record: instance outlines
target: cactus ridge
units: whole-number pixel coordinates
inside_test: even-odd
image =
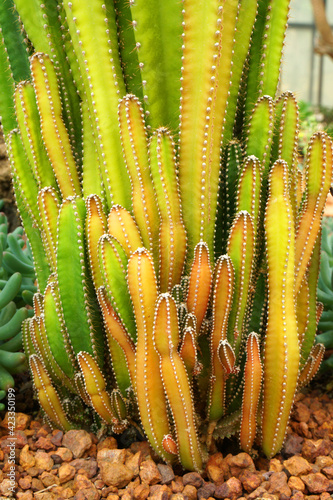
[[[248,453],[260,443],[268,458],[281,450],[296,389],[306,384],[316,373],[324,353],[321,344],[313,345],[321,310],[317,300],[322,213],[332,178],[332,140],[320,131],[311,138],[303,172],[298,164],[297,147],[300,113],[292,92],[276,95],[290,0],[165,0],[116,0],[104,3],[100,0],[17,0],[9,17],[0,7],[0,25],[5,39],[0,41],[0,59],[6,72],[0,75],[0,108],[11,163],[16,200],[31,247],[38,285],[24,292],[34,307],[32,317],[8,304],[0,320],[0,339],[7,349],[19,342],[17,326],[23,317],[22,337],[37,395],[47,420],[66,430],[79,423],[80,413],[99,425],[109,425],[116,434],[130,425],[139,426],[156,452],[168,463],[180,462],[185,469],[201,471],[213,441],[239,430],[240,446]],[[30,58],[20,49],[22,74],[16,68],[8,38],[11,23],[15,34],[19,15],[31,43]],[[34,268],[19,243],[8,237],[11,252],[3,253],[4,270],[19,269],[32,279]],[[0,364],[23,366],[22,357],[11,351],[8,359],[0,352]],[[323,276],[318,297],[331,302],[329,278]],[[14,277],[0,297],[24,285]]]

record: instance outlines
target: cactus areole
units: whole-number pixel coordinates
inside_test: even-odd
[[[299,119],[297,102],[291,92],[276,95],[290,0],[109,0],[15,0],[15,10],[9,0],[0,13],[3,38],[0,45],[2,66],[0,110],[12,167],[17,204],[33,253],[39,289],[34,301],[34,316],[24,322],[24,342],[37,396],[47,421],[65,430],[82,424],[79,416],[90,415],[99,426],[103,423],[117,434],[132,424],[141,430],[157,453],[169,464],[180,462],[186,470],[202,470],[212,442],[238,432],[241,446],[247,452],[260,447],[269,458],[281,450],[296,390],[314,377],[324,350],[313,346],[317,317],[316,292],[322,213],[332,178],[332,141],[323,131],[312,136],[302,170],[298,165],[297,146]],[[30,59],[25,51],[12,54],[10,35],[21,26],[29,41]],[[9,69],[21,59],[25,71],[23,79]]]

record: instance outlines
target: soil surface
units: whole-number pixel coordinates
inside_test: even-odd
[[[17,390],[16,428],[12,437],[8,433],[8,414],[4,414],[0,424],[0,498],[12,497],[23,500],[51,500],[55,499],[92,500],[106,499],[111,500],[144,500],[151,497],[156,500],[235,499],[325,500],[332,497],[333,491],[333,393],[330,387],[320,382],[305,390],[297,396],[284,447],[281,453],[272,459],[268,459],[259,454],[252,456],[239,450],[236,440],[217,443],[215,452],[211,455],[202,474],[183,471],[179,466],[174,468],[160,462],[146,441],[135,441],[126,448],[122,448],[121,439],[110,436],[99,437],[84,430],[71,430],[65,433],[56,429],[53,430],[38,417],[31,393],[31,382],[22,379]],[[9,475],[11,464],[11,444],[15,437],[15,495],[11,490],[13,484]]]

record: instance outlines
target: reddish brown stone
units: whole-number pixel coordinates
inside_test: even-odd
[[[26,471],[31,477],[34,477],[38,476],[39,472],[40,472],[38,468],[36,467],[29,467],[31,468],[27,468]]]
[[[184,488],[183,480],[182,477],[177,476],[171,483],[171,489],[173,493],[178,493],[183,492]]]
[[[17,412],[15,415],[15,426],[17,430],[24,430],[28,428],[31,421],[31,416],[27,415],[23,413]]]
[[[42,426],[37,429],[36,433],[36,437],[38,438],[42,436],[45,437],[50,433],[51,433],[51,429],[50,428],[47,424],[43,424]]]
[[[36,493],[34,497],[35,498],[39,500],[57,500],[57,496],[51,491],[44,491],[42,492],[38,492],[38,495],[36,491]]]
[[[172,493],[170,488],[166,485],[157,484],[150,487],[150,493],[149,498],[151,498],[155,500],[168,500]]]
[[[183,485],[185,486],[189,484],[196,487],[196,488],[200,488],[204,483],[204,481],[201,475],[196,472],[190,472],[183,475]]]
[[[117,463],[121,463],[124,464],[126,459],[126,450],[124,449],[115,449],[103,448],[98,451],[97,456],[97,462],[99,466],[101,462]]]
[[[89,478],[91,478],[95,476],[97,472],[98,468],[97,462],[94,458],[88,459],[90,458],[82,459],[78,458],[71,461],[70,460],[70,465],[72,466],[78,471],[80,470],[82,474],[84,474]]]
[[[285,495],[287,498],[291,496],[291,491],[287,483],[288,479],[286,473],[282,471],[283,472],[273,472],[271,476],[269,478],[269,483],[268,492],[274,494]]]
[[[163,464],[157,464],[157,467],[161,475],[161,479],[160,481],[162,485],[165,484],[169,484],[175,479],[175,475],[173,470],[171,466]]]
[[[154,461],[149,459],[142,462],[140,466],[140,470],[139,474],[142,482],[150,485],[157,484],[161,479],[161,475]]]
[[[130,454],[130,456],[126,458],[126,462],[125,463],[128,468],[133,471],[134,476],[138,475],[140,470],[140,466],[143,460],[143,456],[141,451],[138,451],[138,452],[134,454]]]
[[[230,456],[228,460],[228,465],[230,470],[230,474],[235,477],[238,477],[241,471],[245,469],[249,470],[250,471],[255,471],[255,466],[253,461],[251,457],[247,453],[243,452],[235,456]]]
[[[318,456],[325,455],[329,455],[333,448],[333,443],[327,439],[311,440],[305,439],[302,449],[302,454],[309,462],[313,462]]]
[[[283,463],[284,468],[288,471],[290,475],[295,476],[299,476],[307,474],[311,472],[312,472],[312,467],[307,460],[300,456],[294,456],[287,460]]]
[[[189,500],[197,500],[197,490],[194,485],[188,484],[184,487],[184,488],[182,492],[183,496]]]
[[[23,448],[20,453],[19,463],[23,468],[25,470],[35,466],[35,459],[34,454],[29,450],[29,446],[28,444],[23,447]]]
[[[33,493],[31,491],[28,491],[24,492],[18,492],[16,493],[17,497],[18,500],[33,500]]]
[[[223,460],[224,461],[222,453],[218,452],[210,456],[207,462],[207,466],[209,465],[213,465],[221,468],[223,464]]]
[[[44,486],[40,479],[36,478],[32,478],[32,483],[31,487],[32,491],[39,491],[44,489]]]
[[[15,449],[18,450],[22,449],[24,446],[28,444],[27,436],[25,435],[24,431],[18,430],[20,431],[15,431],[12,436],[6,436],[2,438],[1,437],[1,442],[0,446],[4,453],[10,453],[13,440],[14,438],[15,442]]]
[[[208,464],[206,468],[207,475],[210,481],[211,481],[217,485],[219,485],[223,483],[224,479],[224,474],[222,468],[212,464]]]
[[[276,459],[278,458],[274,458],[270,460],[269,465],[269,471],[276,472],[281,472],[283,469],[283,465],[280,460]]]
[[[92,487],[84,489],[79,490],[75,495],[73,499],[74,500],[98,500],[100,499],[100,495],[96,488],[92,486]]]
[[[295,430],[302,436],[307,438],[310,439],[312,438],[312,434],[308,427],[308,425],[304,422],[299,422]]]
[[[37,441],[36,444],[36,448],[38,449],[42,449],[46,451],[56,450],[56,446],[52,443],[50,438],[41,436]]]
[[[30,429],[36,430],[36,432],[42,427],[42,423],[40,421],[36,420],[32,420],[30,424]]]
[[[13,497],[13,493],[15,492],[17,487],[17,483],[15,482],[13,485],[13,481],[8,478],[4,478],[0,485],[0,495],[2,495],[4,497]]]
[[[73,485],[76,490],[84,489],[88,489],[92,487],[93,485],[92,481],[91,481],[84,475],[78,473],[75,477]]]
[[[39,469],[41,472],[47,470],[45,471],[49,471],[53,468],[54,463],[52,459],[49,454],[44,451],[37,451],[35,455],[35,467]]]
[[[241,481],[235,477],[232,477],[229,479],[224,483],[216,488],[215,493],[215,497],[219,499],[228,499],[226,498],[233,500],[239,498],[242,494],[243,490]]]
[[[284,450],[284,454],[288,456],[292,456],[298,454],[300,454],[302,449],[304,438],[296,434],[292,433],[293,434],[287,434],[283,449]]]
[[[45,487],[48,487],[54,485],[59,485],[59,478],[53,474],[49,473],[51,472],[44,471],[39,477]]]
[[[292,495],[290,500],[302,500],[304,499],[304,495],[303,492],[299,491],[297,492],[296,492]]]
[[[132,480],[133,476],[133,472],[125,465],[121,463],[116,463],[102,462],[100,466],[102,479],[106,485],[110,486],[115,486],[119,488],[123,488]]]
[[[328,414],[325,410],[321,410],[313,414],[313,419],[317,422],[319,427],[327,430],[330,431],[333,429],[333,424]]]
[[[121,496],[122,500],[133,500],[133,496],[132,493],[126,490]]]
[[[333,465],[327,467],[324,467],[322,470],[322,472],[326,475],[328,479],[333,479]]]
[[[73,457],[73,455],[71,451],[67,448],[63,447],[59,447],[55,452],[55,453],[50,455],[53,457],[53,456],[57,456],[60,458],[60,462],[68,462],[72,461]]]
[[[75,467],[67,463],[63,463],[59,468],[58,471],[59,479],[61,484],[65,483],[69,481],[75,477],[76,471]]]
[[[148,498],[150,491],[149,485],[145,483],[138,485],[134,490],[133,495],[135,500],[145,500]]]
[[[303,422],[307,423],[309,421],[311,413],[309,408],[302,402],[296,402],[294,406],[292,415],[293,419],[294,419],[299,422]]]
[[[24,490],[27,490],[31,488],[32,480],[31,476],[27,475],[25,476],[20,478],[18,482],[19,486]]]
[[[97,449],[98,451],[104,448],[109,449],[115,449],[119,447],[115,438],[111,436],[109,436],[104,439],[97,444]]]
[[[261,482],[261,480],[258,474],[258,473],[247,470],[243,470],[239,475],[239,479],[241,482],[245,491],[249,493],[256,489],[260,486]]]
[[[93,444],[83,453],[82,458],[87,458],[91,457],[96,458],[97,454],[97,445],[95,443],[91,443]]]
[[[320,470],[326,467],[328,467],[333,466],[333,458],[332,458],[329,456],[320,456],[316,458],[315,463],[315,467],[316,465],[319,469]]]
[[[144,441],[140,442],[135,442],[131,444],[130,449],[133,454],[138,453],[136,452],[141,451],[143,456],[144,460],[151,458],[153,451],[150,445],[147,441]]]
[[[294,495],[297,491],[305,492],[305,487],[304,483],[300,478],[295,476],[291,476],[288,481],[288,485]]]
[[[301,477],[302,480],[305,484],[307,488],[310,493],[322,493],[328,490],[330,484],[328,479],[322,473],[318,472],[319,473],[312,473]]]
[[[90,448],[92,444],[92,440],[90,434],[83,430],[70,430],[64,434],[62,442],[63,446],[71,450],[75,458],[81,458],[86,450]]]
[[[207,482],[197,490],[197,496],[198,500],[208,499],[212,497],[215,493],[216,488],[214,484],[210,482]]]
[[[325,492],[320,495],[320,500],[327,500],[332,498],[331,494],[327,492]]]
[[[22,413],[18,412],[16,413],[15,414],[15,429],[18,430],[24,430],[28,427],[30,422],[31,422],[31,417]],[[0,426],[1,427],[8,430],[8,412],[6,412],[4,419],[1,421]]]
[[[51,441],[56,447],[60,447],[62,445],[63,431],[55,429],[52,433]]]

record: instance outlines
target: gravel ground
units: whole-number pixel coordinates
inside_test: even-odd
[[[119,449],[115,437],[98,437],[83,430],[74,430],[64,433],[58,430],[51,430],[49,426],[25,413],[16,412],[15,448],[16,476],[14,496],[12,492],[13,483],[9,475],[11,464],[10,457],[12,437],[8,435],[8,417],[6,413],[0,425],[0,499],[12,497],[22,500],[38,499],[111,500],[144,500],[151,497],[156,500],[205,499],[236,499],[325,500],[332,497],[333,489],[333,396],[331,392],[324,394],[320,389],[298,394],[284,447],[279,455],[269,460],[260,455],[252,457],[246,453],[237,450],[233,454],[225,452],[223,444],[210,458],[202,475],[182,471],[159,462],[147,442],[134,442],[128,449]]]

